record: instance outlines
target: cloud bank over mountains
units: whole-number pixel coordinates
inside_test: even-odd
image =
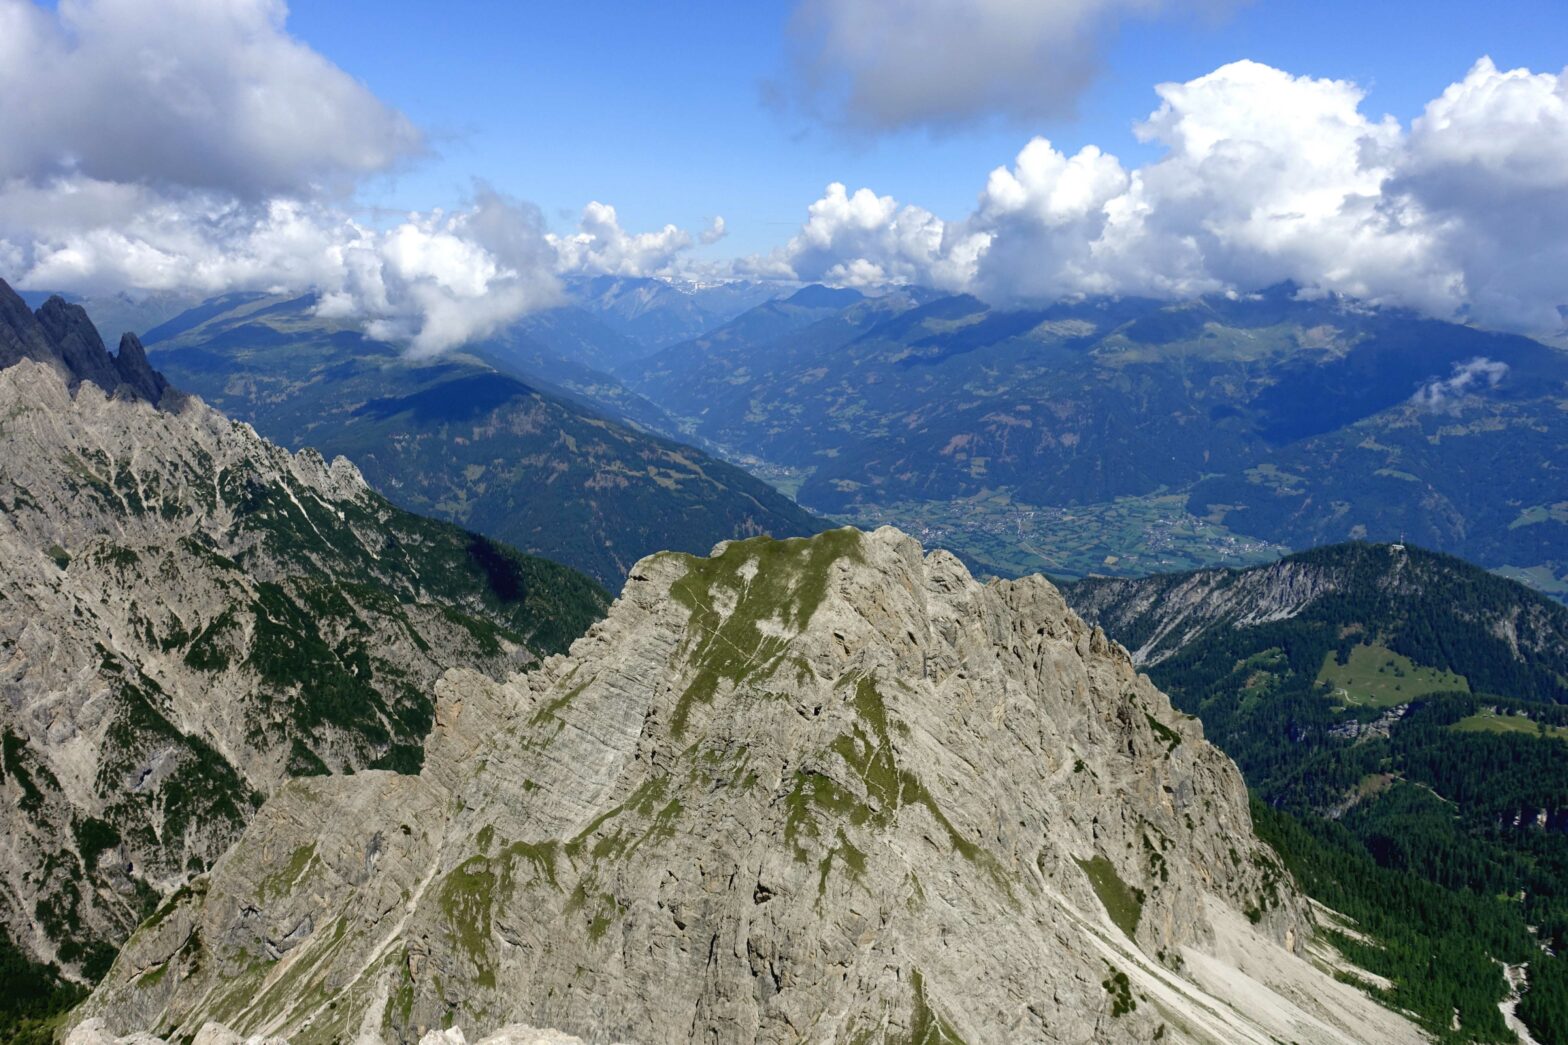
[[[0,1],[0,272],[21,286],[82,292],[181,291],[203,296],[236,289],[319,291],[322,311],[428,355],[492,333],[525,312],[562,301],[561,278],[578,274],[818,281],[869,288],[913,282],[1015,305],[1089,294],[1134,294],[1173,298],[1294,280],[1313,292],[1334,292],[1530,332],[1562,329],[1568,266],[1568,76],[1501,70],[1483,58],[1408,125],[1364,112],[1362,88],[1241,60],[1187,82],[1157,85],[1158,106],[1136,129],[1163,154],[1137,168],[1092,145],[1068,155],[1038,136],[982,181],[971,213],[947,217],[866,189],[831,183],[792,238],[767,254],[715,264],[690,254],[726,234],[722,217],[705,230],[627,231],[612,205],[590,201],[573,231],[550,232],[538,209],[479,182],[457,208],[385,218],[357,206],[354,192],[426,154],[425,135],[351,76],[288,34],[278,0],[62,0],[53,12],[27,0]],[[859,118],[890,127],[963,121],[981,110],[1035,116],[1039,97],[1013,112],[999,95],[1047,91],[1017,69],[1065,41],[1090,53],[1111,17],[1190,12],[1206,5],[1145,0],[1076,0],[1042,16],[1038,5],[986,0],[969,41],[927,71],[932,82],[957,78],[974,90],[906,91],[889,63],[916,63],[941,40],[950,2],[907,0],[918,31],[863,69],[843,54],[830,61],[866,98]],[[859,40],[871,8],[858,0],[838,5],[802,4],[800,16],[827,37]],[[970,76],[968,46],[995,49],[997,82]]]
[[[360,177],[385,171],[418,156],[425,148],[423,132],[335,65],[285,33],[286,6],[275,0],[61,0],[53,13],[26,0],[0,1],[0,88],[7,103],[0,107],[0,179],[82,178],[92,182],[141,183],[221,191],[246,199],[350,190]]]
[[[351,195],[366,180],[415,162],[427,149],[423,132],[342,70],[286,33],[286,5],[274,0],[64,0],[51,12],[28,0],[0,0],[0,185],[0,272],[21,286],[78,292],[175,291],[205,296],[231,290],[317,290],[326,315],[359,320],[370,334],[407,343],[414,353],[429,354],[487,335],[526,312],[560,302],[559,275],[574,272],[656,275],[668,272],[695,238],[673,226],[648,235],[622,231],[613,208],[592,202],[572,236],[549,236],[537,208],[477,183],[470,199],[457,208],[370,222],[359,216]]]
[[[748,270],[777,277],[871,285],[887,281],[924,283],[1004,303],[1037,302],[1084,294],[1137,294],[1174,297],[1295,280],[1304,286],[1413,307],[1439,316],[1470,315],[1484,323],[1540,331],[1562,326],[1558,307],[1568,301],[1568,77],[1500,70],[1484,57],[1408,127],[1362,112],[1363,91],[1353,83],[1297,76],[1250,61],[1235,62],[1189,82],[1158,85],[1159,107],[1136,128],[1141,139],[1164,147],[1161,159],[1132,170],[1092,145],[1068,156],[1041,137],[1028,142],[1011,164],[991,171],[972,214],[952,222],[884,196],[833,184],[810,209],[801,233],[769,256],[750,260]]]

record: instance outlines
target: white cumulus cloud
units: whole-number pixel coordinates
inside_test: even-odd
[[[559,301],[554,252],[548,247],[537,210],[480,186],[471,205],[454,211],[410,215],[387,229],[367,226],[323,203],[281,198],[251,203],[209,193],[165,197],[146,189],[79,180],[25,193],[0,193],[0,229],[5,228],[14,207],[34,215],[26,248],[12,247],[19,285],[91,293],[126,290],[185,292],[203,296],[239,289],[275,292],[313,289],[320,292],[323,315],[361,320],[370,334],[408,344],[415,353],[430,354],[489,334],[526,311]]]
[[[1554,75],[1523,70],[1501,71],[1484,57],[1458,82],[1447,88],[1412,125],[1406,151],[1391,190],[1418,202],[1433,229],[1440,253],[1464,281],[1458,293],[1478,317],[1507,316],[1524,329],[1546,330],[1561,324],[1560,309],[1568,300],[1568,170],[1568,71]]]
[[[841,182],[828,185],[823,197],[810,205],[806,223],[787,244],[769,256],[748,259],[738,267],[745,274],[763,277],[825,282],[849,286],[914,283],[957,289],[967,282],[966,255],[960,245],[948,243],[949,226],[932,213],[916,206],[900,206],[891,196],[879,196],[864,187],[851,194]]]
[[[713,218],[708,228],[701,233],[700,242],[704,245],[712,245],[723,239],[728,234],[727,226],[724,217],[720,215]]]
[[[1430,382],[1419,389],[1412,397],[1412,403],[1430,410],[1439,411],[1452,408],[1457,400],[1472,394],[1497,387],[1511,370],[1507,363],[1483,357],[1479,357],[1454,365],[1451,377]]]
[[[558,254],[561,272],[574,274],[644,277],[676,275],[679,256],[693,247],[694,239],[690,233],[670,223],[655,232],[630,233],[623,229],[614,206],[594,201],[585,206],[575,233],[565,235],[549,234],[548,240]],[[721,216],[703,235],[703,242],[713,242],[724,234],[724,222]]]
[[[1245,60],[1187,82],[1158,85],[1159,107],[1136,128],[1142,139],[1163,147],[1161,158],[1134,169],[1092,145],[1068,155],[1041,137],[1028,142],[1012,163],[990,173],[970,214],[951,221],[868,190],[831,185],[788,245],[745,263],[747,271],[857,285],[869,282],[916,283],[971,292],[1002,304],[1040,302],[1086,294],[1143,294],[1171,298],[1294,280],[1313,292],[1327,291],[1520,329],[1545,330],[1560,327],[1559,307],[1568,301],[1568,77],[1498,70],[1484,59],[1409,126],[1363,112],[1364,92],[1351,82],[1300,76]]]
[[[333,259],[339,266],[335,282],[315,285],[331,288],[318,307],[323,313],[363,317],[370,336],[408,344],[413,355],[426,356],[493,334],[524,313],[561,303],[561,290],[555,275],[556,257],[545,238],[541,216],[535,207],[503,196],[481,184],[472,206],[458,211],[411,215],[404,223],[384,232],[367,232],[339,247]]]
[[[379,100],[367,88],[284,30],[286,6],[277,0],[61,0],[53,12],[28,0],[0,1],[0,178],[43,180],[65,175],[109,182],[166,184],[226,191],[248,199],[348,187],[361,176],[382,171],[423,150],[422,134],[402,115]]]
[[[62,0],[54,11],[25,0],[0,0],[0,220],[0,261],[5,279],[25,287],[88,293],[173,291],[203,296],[231,290],[319,291],[323,315],[355,319],[371,334],[405,343],[415,354],[430,354],[490,334],[526,311],[559,302],[558,258],[536,209],[478,185],[471,202],[455,210],[413,214],[388,225],[368,225],[354,217],[349,193],[366,177],[394,169],[423,150],[421,132],[357,81],[287,33],[285,5],[274,0]]]

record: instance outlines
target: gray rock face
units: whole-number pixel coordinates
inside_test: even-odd
[[[0,279],[0,367],[8,367],[25,359],[59,365],[58,354],[50,338],[26,304],[4,281]]]
[[[263,799],[292,774],[350,770],[378,762],[415,769],[432,714],[429,689],[442,670],[461,664],[502,677],[580,634],[602,605],[597,588],[570,570],[504,553],[461,530],[401,513],[368,489],[352,465],[307,451],[292,455],[191,399],[172,411],[83,382],[73,393],[57,367],[26,359],[0,372],[0,830],[0,929],[26,952],[75,972],[106,968],[116,946],[159,900],[221,855]],[[491,589],[492,568],[518,589],[503,598]]]
[[[1119,636],[1126,637],[1136,664],[1152,666],[1172,655],[1207,630],[1220,627],[1247,627],[1294,617],[1311,604],[1345,588],[1343,571],[1314,564],[1287,560],[1243,571],[1216,569],[1144,578],[1096,578],[1069,585],[1068,595],[1077,611]]]
[[[556,1031],[520,1025],[508,1025],[472,1045],[584,1045],[582,1039]],[[90,1020],[74,1028],[62,1045],[168,1045],[163,1039],[142,1033],[118,1037],[105,1029],[101,1020]],[[205,1025],[194,1037],[190,1045],[287,1045],[286,1039],[259,1036],[243,1037],[216,1022]],[[457,1028],[429,1032],[421,1039],[419,1045],[469,1045],[466,1035]],[[378,1045],[379,1039],[372,1035],[356,1038],[356,1045]]]
[[[134,333],[128,332],[122,335],[115,361],[115,367],[121,381],[143,399],[153,403],[160,403],[169,388],[167,380],[150,366],[142,343]]]
[[[73,382],[90,381],[111,394],[120,383],[120,376],[97,330],[81,306],[68,303],[58,296],[52,296],[34,314],[54,346],[67,371],[72,375]]]
[[[144,1031],[185,1038],[215,1020],[239,1033],[312,1041],[416,1041],[446,1026],[478,1038],[511,1024],[549,1027],[593,1041],[1417,1042],[1415,1029],[1295,956],[1310,929],[1304,905],[1273,853],[1253,836],[1242,781],[1233,764],[1135,670],[1126,652],[1077,618],[1044,578],[978,585],[956,559],[886,529],[721,545],[709,559],[664,553],[641,561],[612,611],[570,650],[504,683],[456,669],[438,683],[436,720],[418,778],[378,772],[294,781],[276,793],[213,871],[143,924],[77,1017],[112,1035]]]

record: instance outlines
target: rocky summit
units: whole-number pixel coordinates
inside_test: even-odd
[[[1313,933],[1312,914],[1271,850],[1254,837],[1241,775],[1099,630],[1085,625],[1044,578],[976,583],[957,559],[888,528],[722,544],[707,558],[665,553],[641,560],[612,611],[564,654],[501,683],[473,670],[449,670],[436,686],[435,718],[418,776],[374,770],[293,780],[274,793],[227,854],[138,928],[100,987],[72,1017],[79,1043],[149,1032],[174,1040],[404,1041],[525,1040],[506,1027],[545,1027],[590,1041],[1415,1042],[1419,1032],[1331,974],[1354,975]]]
[[[166,379],[149,365],[142,343],[134,333],[123,334],[117,355],[111,356],[85,309],[52,295],[36,312],[29,311],[22,298],[0,279],[0,369],[26,359],[51,367],[74,388],[86,381],[97,385],[105,393],[159,404],[170,387]]]

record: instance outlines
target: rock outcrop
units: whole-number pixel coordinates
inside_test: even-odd
[[[23,301],[4,281],[0,279],[0,369],[27,359],[52,367],[74,388],[86,381],[94,384],[107,394],[138,398],[158,406],[169,389],[167,380],[150,366],[141,343],[134,333],[125,333],[120,342],[118,355],[111,356],[86,310],[57,296],[50,297],[36,312],[30,312]]]
[[[1421,1041],[1414,1028],[1296,956],[1311,928],[1305,906],[1273,852],[1253,835],[1241,776],[1099,630],[1085,625],[1044,578],[977,584],[955,558],[888,529],[723,544],[708,558],[662,553],[639,562],[612,612],[564,655],[503,683],[456,669],[438,683],[435,720],[418,777],[373,771],[292,781],[277,792],[216,866],[146,921],[76,1018],[109,1035],[148,1032],[185,1040],[213,1022],[242,1035],[301,1041],[418,1041],[447,1027],[477,1039],[513,1023],[552,1028],[589,1040],[752,1042],[834,1041],[1265,1042]]]
[[[190,398],[169,392],[149,369],[134,336],[123,341],[114,389],[100,370],[73,384],[59,360],[92,359],[96,334],[70,306],[50,304],[32,326],[0,326],[6,345],[33,353],[0,371],[0,828],[0,930],[25,953],[91,979],[105,971],[116,947],[161,898],[210,865],[233,841],[264,797],[290,776],[382,765],[416,771],[432,713],[431,686],[444,669],[460,664],[500,677],[568,645],[608,602],[595,584],[563,567],[523,557],[457,528],[401,513],[369,489],[351,464],[306,451],[292,455]],[[12,310],[0,285],[0,313]]]

